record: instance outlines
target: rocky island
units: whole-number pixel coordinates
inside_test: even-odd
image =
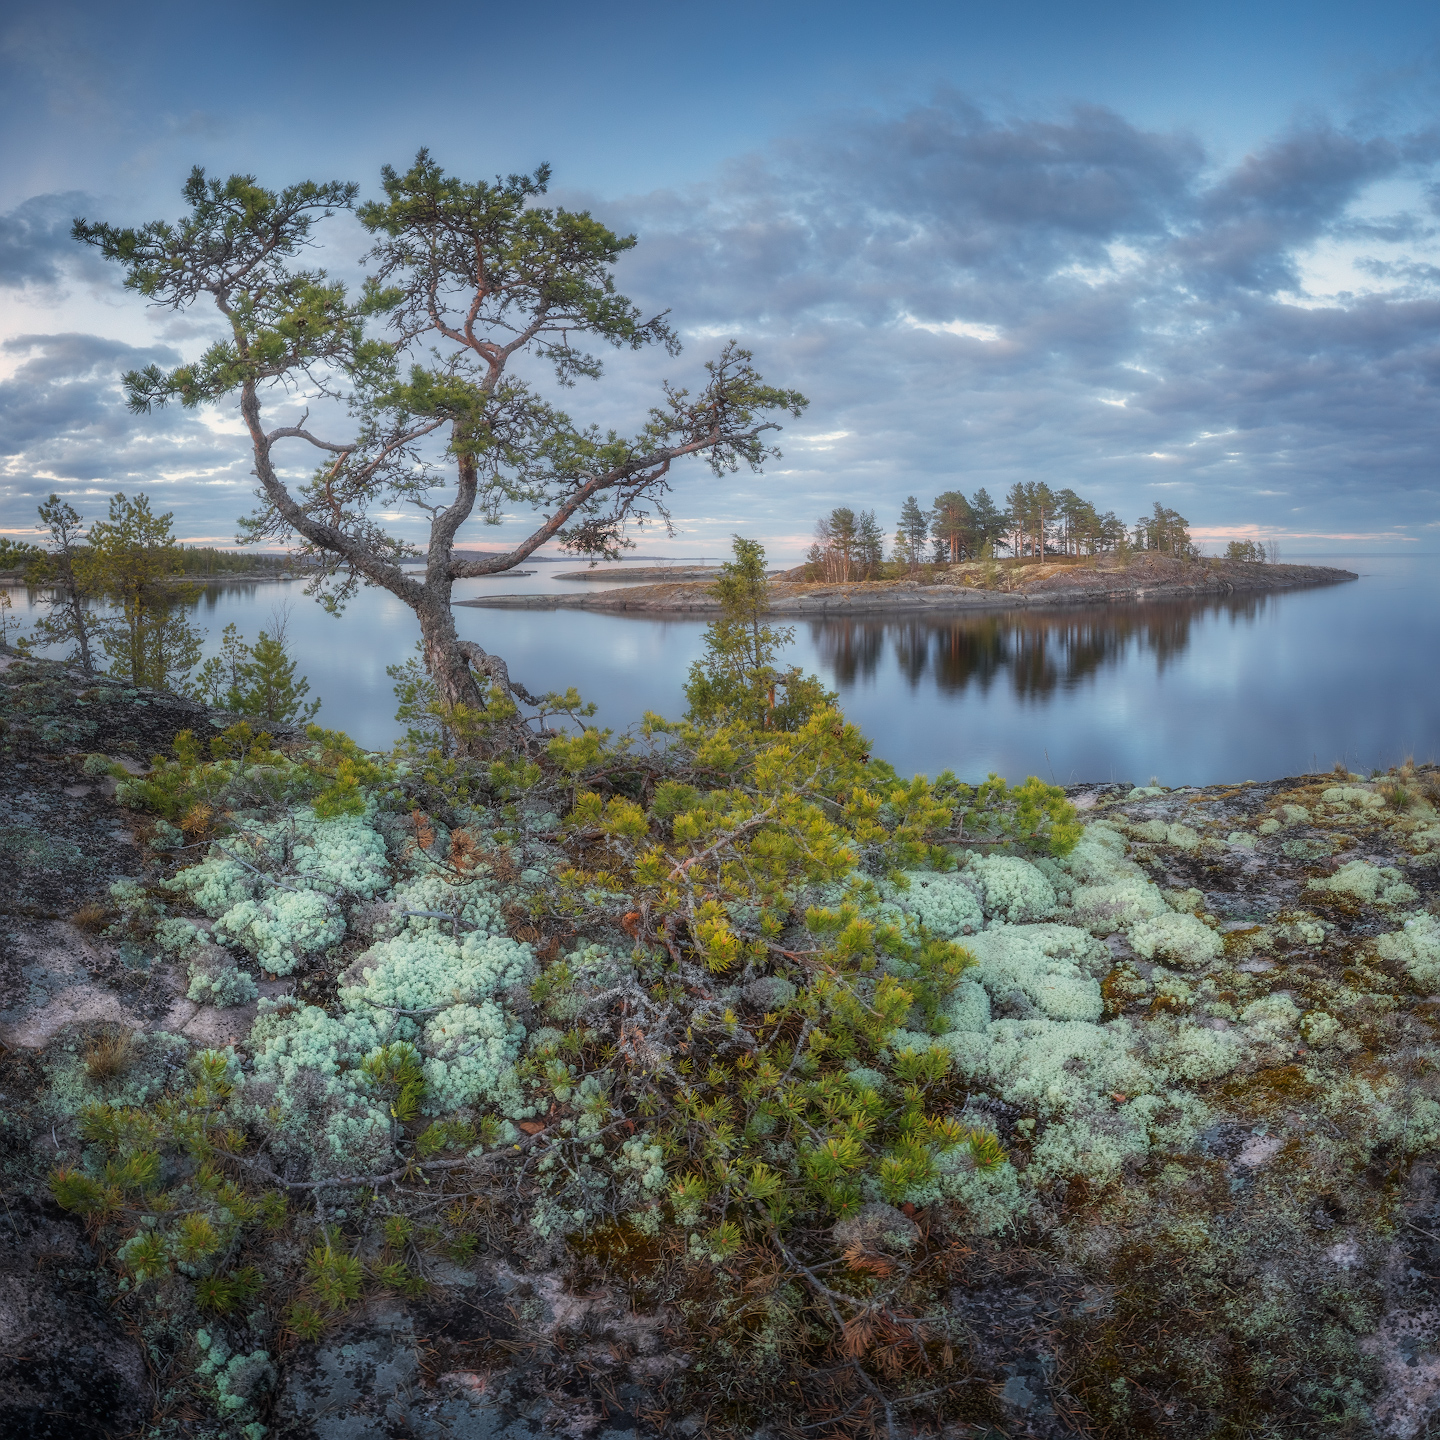
[[[1326,585],[1357,579],[1355,573],[1333,567],[1182,558],[1158,552],[1141,552],[1128,558],[1107,554],[1084,561],[996,561],[925,567],[924,578],[829,582],[807,579],[804,565],[776,575],[770,584],[768,614],[787,617],[906,612],[961,613],[983,610],[1189,598],[1207,598]],[[716,614],[721,607],[706,579],[699,578],[628,585],[591,594],[492,595],[454,603],[483,608],[554,609],[569,608],[619,612]],[[636,580],[636,572],[602,567],[572,578]]]

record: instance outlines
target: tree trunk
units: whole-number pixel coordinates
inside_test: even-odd
[[[424,658],[427,671],[435,684],[441,703],[448,712],[461,704],[477,711],[484,708],[484,697],[462,648],[448,604],[427,593],[415,607],[421,630]]]

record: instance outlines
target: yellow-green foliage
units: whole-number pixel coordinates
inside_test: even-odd
[[[1012,839],[1044,844],[1054,856],[1067,856],[1080,839],[1084,829],[1061,787],[1046,784],[1033,775],[1016,787],[993,773],[977,787],[969,787],[946,770],[935,782],[936,797],[956,806],[957,818],[963,821],[965,835],[979,840]]]
[[[241,1185],[224,1172],[223,1160],[242,1154],[247,1142],[226,1111],[234,1091],[231,1057],[223,1052],[200,1052],[193,1061],[194,1084],[145,1107],[92,1104],[81,1111],[78,1130],[88,1145],[81,1165],[58,1167],[50,1176],[50,1190],[62,1208],[119,1226],[123,1239],[116,1252],[117,1259],[139,1282],[166,1273],[175,1265],[203,1269],[214,1256],[225,1253],[242,1227],[277,1223],[285,1218],[286,1201],[280,1192]],[[242,1292],[246,1278],[208,1286],[201,1302],[218,1309]]]
[[[805,940],[783,935],[801,896],[854,876],[863,855],[882,857],[902,886],[916,883],[919,863],[954,868],[939,839],[962,813],[993,834],[1065,852],[1080,832],[1062,793],[1035,780],[1014,789],[993,778],[974,791],[953,779],[904,781],[868,756],[868,744],[837,712],[827,708],[788,734],[737,721],[708,728],[648,718],[645,738],[666,737],[668,763],[688,777],[657,784],[651,805],[578,787],[565,828],[604,849],[604,867],[568,870],[562,878],[574,912],[598,903],[626,904],[652,1006],[632,1052],[660,1119],[654,1131],[672,1173],[674,1211],[695,1228],[711,1223],[704,1245],[725,1254],[749,1225],[788,1224],[793,1215],[844,1216],[870,1200],[922,1195],[948,1157],[963,1148],[969,1172],[990,1172],[1004,1161],[994,1134],[937,1114],[932,1097],[950,1086],[950,1055],[914,1024],[945,1030],[947,1002],[970,958],[959,946],[880,902],[876,888],[856,879],[834,902],[805,909]],[[736,1001],[684,1011],[675,998],[707,972],[716,986],[762,977],[773,1008],[750,1014]],[[605,763],[605,736],[595,731],[590,744],[565,749],[565,769],[574,777]],[[1030,872],[1019,860],[994,859],[996,885],[1006,864]],[[881,1089],[855,1081],[862,1072],[882,1076]],[[1034,884],[1055,904],[1049,884],[1037,871]],[[547,1005],[557,1005],[553,976],[544,990]]]
[[[147,775],[138,778],[125,775],[116,791],[120,802],[185,824],[203,810],[201,826],[231,810],[308,802],[321,820],[365,811],[364,794],[384,785],[386,770],[345,735],[316,726],[307,727],[308,745],[294,756],[277,751],[269,734],[256,731],[244,720],[213,737],[206,748],[190,731],[182,731],[173,742],[173,757],[156,756]]]

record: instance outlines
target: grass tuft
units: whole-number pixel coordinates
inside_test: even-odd
[[[82,931],[88,933],[97,933],[105,928],[111,918],[111,912],[105,905],[97,902],[90,902],[79,908],[72,917],[72,922]]]
[[[86,1048],[84,1062],[87,1075],[93,1082],[100,1083],[116,1079],[128,1072],[134,1058],[135,1040],[133,1032],[123,1026],[113,1025],[105,1028],[91,1039]]]

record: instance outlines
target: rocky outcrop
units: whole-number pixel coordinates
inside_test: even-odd
[[[1274,1433],[1421,1437],[1440,1413],[1440,1083],[1434,1063],[1440,998],[1440,772],[1426,766],[1370,778],[1336,772],[1209,787],[1070,786],[1087,831],[1066,860],[990,853],[984,840],[954,840],[959,867],[926,869],[886,896],[936,933],[963,937],[978,963],[960,977],[944,1036],[958,1071],[944,1111],[990,1133],[1009,1159],[995,1171],[943,1170],[935,1199],[866,1205],[839,1226],[825,1283],[850,1292],[901,1270],[924,1278],[923,1338],[943,1356],[948,1433],[1061,1437],[1078,1417],[1099,1433],[1213,1435],[1242,1420]],[[243,1313],[199,1314],[180,1279],[141,1289],[117,1278],[91,1233],[50,1204],[44,1176],[81,1155],[73,1124],[78,1101],[181,1086],[195,1048],[245,1039],[254,1009],[231,1006],[223,1033],[193,1031],[177,974],[128,965],[122,943],[79,919],[115,878],[176,863],[81,763],[87,751],[134,763],[207,716],[173,697],[129,691],[103,699],[61,666],[0,673],[7,779],[6,1029],[0,1055],[0,1432],[29,1440],[130,1434],[216,1399],[217,1337],[230,1333],[230,1367],[261,1354]],[[306,1339],[286,1333],[247,1373],[259,1377],[240,1424],[207,1416],[197,1435],[305,1437],[572,1435],[602,1440],[638,1433],[732,1436],[695,1350],[720,1309],[705,1266],[622,1220],[538,1245],[506,1225],[480,1169],[469,1189],[450,1192],[477,1243],[425,1252],[423,1290],[404,1294],[343,1210],[328,1213],[369,1274],[365,1299]],[[785,1336],[808,1302],[758,1229],[746,1239],[759,1270],[728,1333]],[[297,1196],[288,1225],[259,1243],[270,1314],[289,1302],[282,1262],[298,1270],[316,1236]],[[772,1434],[831,1417],[819,1369],[775,1395]],[[107,1080],[96,1042],[133,1030],[141,1043],[128,1080]],[[787,1002],[772,982],[731,999],[761,1009]],[[946,1231],[947,1197],[969,1209],[971,1229]],[[331,977],[319,964],[298,982],[312,997]],[[885,1075],[856,1069],[849,1084],[885,1086]],[[901,1413],[895,1434],[922,1433]]]

